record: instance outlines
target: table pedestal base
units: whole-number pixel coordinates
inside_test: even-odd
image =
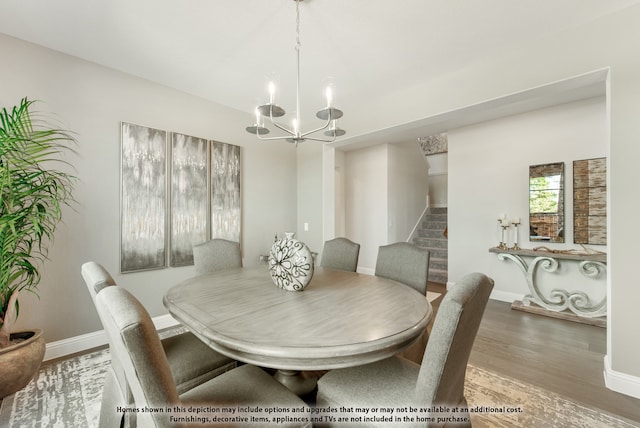
[[[317,376],[311,376],[307,377],[303,376],[301,372],[293,370],[288,370],[280,369],[274,374],[274,378],[284,385],[298,396],[302,396],[311,392],[315,389],[317,382]]]

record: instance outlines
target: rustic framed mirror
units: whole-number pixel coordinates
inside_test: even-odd
[[[529,217],[530,241],[541,242],[554,242],[558,243],[565,242],[564,225],[565,227],[564,208],[564,162],[553,163],[529,166]]]
[[[579,160],[573,162],[573,175],[574,243],[583,244],[606,245],[607,241],[606,226],[606,213],[607,209],[606,196],[607,191],[606,180],[606,158]]]

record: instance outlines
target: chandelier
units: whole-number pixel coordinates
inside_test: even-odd
[[[255,123],[246,128],[247,132],[254,134],[259,140],[285,140],[297,144],[306,140],[329,142],[335,141],[336,137],[343,136],[346,132],[337,126],[337,119],[343,116],[343,112],[332,106],[332,94],[331,87],[326,88],[326,106],[318,111],[315,116],[325,122],[318,127],[305,132],[300,130],[300,58],[300,21],[299,4],[301,0],[294,0],[296,4],[296,42],[295,46],[296,54],[296,116],[292,121],[292,126],[288,127],[273,120],[285,115],[285,110],[281,107],[274,103],[275,89],[273,82],[269,82],[269,103],[255,107]],[[264,122],[265,118],[269,119],[272,126],[284,132],[285,135],[269,137],[263,136],[270,133],[270,129],[265,126]],[[325,130],[324,134],[327,138],[317,136],[313,134]]]

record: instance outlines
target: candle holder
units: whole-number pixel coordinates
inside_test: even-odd
[[[500,242],[497,248],[502,249],[508,249],[508,247],[505,240],[505,233],[506,229],[510,227],[510,226],[507,221],[503,218],[499,218],[498,221],[501,228],[501,237]]]
[[[513,247],[509,248],[512,250],[520,250],[520,248],[518,245],[518,225],[521,223],[519,219],[516,219],[512,221],[512,223],[514,226],[514,243]]]

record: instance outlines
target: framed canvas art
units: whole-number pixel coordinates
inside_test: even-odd
[[[240,175],[240,146],[211,141],[211,169],[210,173],[211,183],[211,238],[221,238],[233,241],[240,242],[241,224],[241,198]]]
[[[207,163],[209,142],[205,139],[198,138],[177,133],[172,133],[171,144],[171,190],[170,213],[171,217],[170,226],[170,266],[183,266],[193,264],[193,246],[207,240],[208,234],[208,186]]]
[[[122,273],[161,268],[166,267],[166,228],[167,184],[166,164],[167,148],[167,131],[122,122],[121,127],[121,257],[120,264]]]

